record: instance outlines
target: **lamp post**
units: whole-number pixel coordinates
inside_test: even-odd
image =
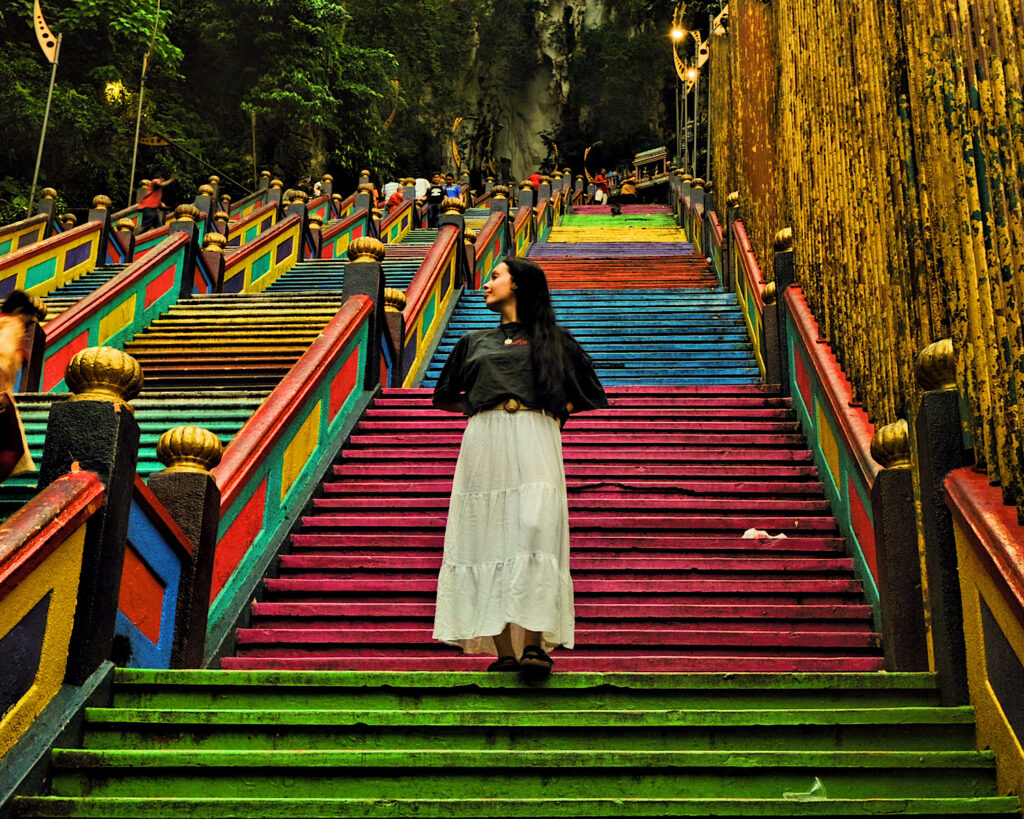
[[[684,134],[682,126],[685,120],[683,107],[684,103],[682,80],[682,75],[680,69],[680,60],[678,54],[678,46],[688,33],[676,23],[670,33],[673,45],[673,54],[677,75],[675,100],[676,116],[676,160],[682,162]]]
[[[697,168],[697,135],[699,123],[699,71],[694,67],[690,67],[687,71],[687,80],[693,84],[694,92],[693,138],[693,145],[691,157],[692,163],[691,173],[694,177],[698,177]]]

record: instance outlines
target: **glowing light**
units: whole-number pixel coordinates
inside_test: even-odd
[[[687,80],[691,82],[696,81],[698,74],[697,69],[691,68],[687,70],[686,75]]]
[[[105,97],[108,103],[121,103],[128,99],[129,93],[121,80],[116,81],[108,82],[105,86],[104,91]]]
[[[677,42],[681,41],[687,34],[686,30],[684,30],[678,27],[674,27],[670,33],[672,39]]]

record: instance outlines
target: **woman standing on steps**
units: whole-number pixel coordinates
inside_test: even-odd
[[[471,416],[463,437],[454,479],[438,587],[433,638],[462,647],[466,653],[494,653],[498,657],[488,671],[520,671],[529,679],[544,679],[553,665],[546,649],[574,646],[573,590],[569,570],[568,510],[560,431],[570,413],[609,405],[589,357],[569,333],[557,325],[543,269],[521,258],[507,257],[494,271],[483,292],[487,307],[502,316],[498,327],[469,332],[458,341],[439,378],[433,397],[435,407]]]

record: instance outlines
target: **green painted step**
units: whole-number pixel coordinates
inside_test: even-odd
[[[266,391],[228,391],[204,394],[154,391],[144,393],[131,402],[140,428],[140,441],[138,471],[144,477],[165,468],[156,456],[155,447],[161,435],[169,429],[183,425],[199,425],[215,433],[226,446],[266,397]],[[23,422],[30,451],[37,466],[41,465],[46,426],[51,404],[69,398],[67,393],[23,393],[16,396],[17,405]],[[28,473],[8,479],[0,489],[0,520],[4,520],[37,493],[38,473]]]
[[[1019,801],[997,795],[992,754],[973,750],[973,714],[970,708],[939,708],[934,678],[927,674],[557,674],[540,686],[528,686],[508,674],[387,672],[257,672],[120,670],[116,674],[110,704],[86,710],[83,747],[59,749],[53,753],[52,795],[18,800],[18,816],[201,817],[349,817],[788,816],[1014,816]],[[807,792],[817,777],[824,783],[828,799],[811,803],[782,798],[784,792]]]

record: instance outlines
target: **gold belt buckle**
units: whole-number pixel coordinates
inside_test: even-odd
[[[521,403],[517,398],[511,398],[505,400],[502,405],[505,411],[511,414],[516,412],[523,407]]]

